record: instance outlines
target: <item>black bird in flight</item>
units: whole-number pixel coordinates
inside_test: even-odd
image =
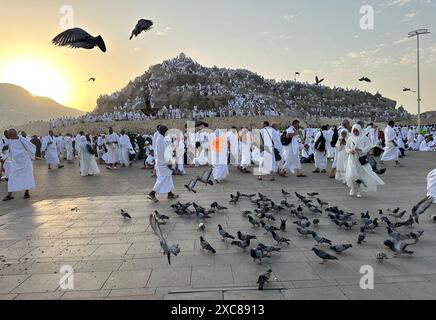
[[[316,83],[314,84],[318,85],[322,83],[325,79],[324,78],[320,79],[319,78],[317,75],[315,78]]]
[[[365,82],[369,83],[372,82],[368,77],[363,77],[358,80],[361,82]]]
[[[90,77],[92,78],[89,78],[88,82],[92,81],[95,82],[96,80],[96,78],[94,77]]]
[[[403,92],[411,92],[415,93],[417,92],[409,88],[404,87],[403,90]]]
[[[152,27],[153,26],[153,22],[151,20],[141,19],[137,22],[137,23],[135,27],[132,31],[132,33],[129,39],[130,40],[132,40],[133,37],[137,37],[140,33],[149,31]]]
[[[103,39],[100,35],[96,37],[92,36],[84,30],[80,28],[72,28],[74,29],[69,29],[61,33],[55,37],[52,41],[53,44],[57,46],[61,46],[73,48],[81,48],[90,50],[97,46],[102,52],[106,52],[106,47],[105,43]]]

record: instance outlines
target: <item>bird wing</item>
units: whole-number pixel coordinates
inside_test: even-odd
[[[412,210],[413,215],[419,214],[423,214],[432,204],[434,200],[433,199],[433,198],[429,196],[418,202],[418,204],[413,207]]]
[[[149,29],[153,26],[153,22],[150,20],[144,19],[140,19],[137,24],[137,28],[145,31]]]
[[[200,175],[200,180],[205,183],[206,183],[210,180],[212,173],[213,170],[214,169],[210,168],[208,169],[202,173],[201,177]]]
[[[151,227],[156,236],[160,237],[158,238],[164,240],[163,233],[162,235],[162,230],[161,230],[159,225],[156,220],[156,218],[154,214],[150,214],[149,221]]]
[[[59,46],[68,46],[76,48],[80,46],[76,44],[86,40],[92,36],[84,30],[80,28],[72,28],[74,29],[69,29],[61,33],[55,37],[52,41],[53,44]]]

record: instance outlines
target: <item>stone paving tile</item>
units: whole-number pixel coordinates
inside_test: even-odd
[[[0,294],[5,294],[10,293],[13,289],[17,287],[26,280],[29,276],[27,275],[12,275],[8,276],[0,276]]]
[[[282,300],[285,298],[281,291],[277,290],[273,290],[260,292],[256,290],[248,291],[225,291],[224,294],[224,300]]]
[[[199,266],[195,267],[192,267],[192,274],[191,283],[194,288],[207,287],[216,288],[214,287],[219,287],[234,283],[232,274],[232,270],[230,266],[209,266],[211,267],[203,266]]]
[[[61,292],[52,292],[48,293],[22,293],[17,295],[14,299],[15,300],[59,300],[63,293]]]
[[[101,299],[105,298],[109,295],[110,291],[111,290],[98,290],[94,291],[70,291],[62,292],[61,300],[68,300],[70,299],[73,300],[80,300],[94,298]]]
[[[187,300],[222,300],[224,299],[223,294],[221,291],[219,292],[204,292],[173,294],[168,294],[164,296],[164,300],[170,300],[174,301]]]
[[[334,286],[328,287],[303,288],[283,290],[283,294],[286,299],[295,300],[345,300],[348,298],[344,294],[339,288]]]
[[[102,256],[103,256],[124,255],[128,250],[131,245],[132,244],[105,244],[101,245],[93,252],[91,256],[97,256],[95,257]]]
[[[151,270],[144,270],[140,271],[120,271],[112,272],[110,276],[104,285],[104,289],[124,289],[141,288],[145,288],[148,280],[150,276]]]
[[[343,286],[339,286],[339,287],[347,298],[353,300],[409,300],[410,298],[401,288],[398,284],[381,284],[375,285],[374,290],[362,290],[357,282],[357,285]]]
[[[427,300],[434,300],[436,297],[436,282],[414,282],[410,283],[402,283],[398,284],[398,287],[407,295],[412,299]]]
[[[173,269],[169,268],[153,269],[149,280],[146,287],[166,287],[189,286],[191,279],[191,268],[185,268],[181,268]]]
[[[61,276],[57,274],[34,274],[29,277],[22,283],[18,287],[13,290],[13,293],[35,293],[54,292],[59,285],[59,281]]]
[[[118,297],[139,296],[151,296],[151,295],[155,296],[156,290],[156,288],[135,288],[131,289],[114,289],[110,291],[109,297],[114,298]]]
[[[121,265],[122,265],[123,261],[124,260],[88,260],[86,261],[81,261],[77,262],[74,266],[74,270],[78,272],[90,272],[94,271],[99,272],[109,272],[118,270]]]

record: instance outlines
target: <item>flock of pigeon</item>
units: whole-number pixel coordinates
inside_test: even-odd
[[[411,214],[407,215],[407,211],[399,208],[386,210],[386,215],[381,208],[375,217],[371,217],[369,212],[361,213],[359,219],[354,213],[345,211],[320,199],[318,193],[309,193],[305,196],[295,192],[296,202],[290,203],[291,194],[282,188],[280,202],[276,202],[262,193],[252,194],[246,194],[239,192],[230,195],[230,204],[236,206],[242,201],[247,201],[256,207],[252,210],[246,210],[241,213],[247,220],[247,224],[254,228],[263,228],[265,235],[269,235],[274,244],[265,244],[260,242],[255,235],[244,234],[240,231],[233,235],[226,231],[222,225],[218,225],[217,231],[222,241],[231,246],[247,251],[254,262],[262,263],[263,259],[271,259],[273,253],[281,251],[283,245],[290,245],[291,240],[284,236],[287,231],[287,221],[291,219],[296,231],[301,237],[311,237],[315,243],[312,249],[313,253],[321,259],[321,264],[334,260],[339,260],[338,255],[352,248],[354,244],[348,243],[335,244],[325,236],[315,231],[319,227],[321,218],[326,219],[345,231],[349,231],[355,228],[359,230],[356,241],[357,245],[362,246],[369,235],[374,234],[376,230],[384,226],[387,231],[387,238],[384,242],[384,246],[392,251],[394,258],[400,255],[413,255],[409,247],[417,244],[425,231],[411,231],[419,222],[419,218],[432,205],[433,199],[428,196],[412,208]],[[171,206],[178,217],[196,218],[199,223],[198,228],[204,234],[199,237],[201,250],[211,254],[217,252],[205,238],[206,221],[210,221],[214,214],[221,214],[226,212],[230,209],[215,202],[207,208],[201,206],[195,202],[184,203],[178,202]],[[171,256],[177,256],[180,252],[179,244],[169,244],[165,237],[160,226],[166,224],[170,217],[155,211],[150,217],[150,227],[159,239],[163,254],[167,256],[168,261],[171,265]],[[269,281],[272,272],[271,268],[258,277],[259,290],[263,290],[265,283]],[[210,169],[194,180],[210,185]],[[381,262],[389,258],[388,254],[378,251],[375,255],[376,262]],[[128,220],[132,217],[123,209],[120,214]],[[431,216],[431,220],[436,222],[436,216]],[[195,185],[189,184],[192,190]],[[257,245],[252,245],[255,240]]]

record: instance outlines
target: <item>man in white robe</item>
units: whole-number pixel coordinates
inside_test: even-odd
[[[240,156],[240,170],[244,173],[249,173],[248,169],[251,165],[251,161],[252,157],[251,152],[252,139],[252,135],[248,128],[244,127],[241,131],[239,136]]]
[[[430,137],[426,137],[426,139],[420,143],[419,151],[424,152],[428,152],[432,151],[432,142]]]
[[[45,153],[45,157],[48,167],[49,171],[53,166],[57,166],[60,169],[64,167],[64,166],[60,164],[59,156],[57,146],[56,139],[54,136],[53,131],[49,130],[49,135],[43,138],[42,146],[41,150]]]
[[[226,133],[226,138],[229,145],[229,151],[230,155],[229,160],[230,158],[230,164],[234,166],[238,166],[239,160],[239,142],[238,135],[236,127],[231,127],[233,128]]]
[[[433,203],[436,203],[436,169],[435,169],[429,173],[427,177],[427,196],[428,196],[432,197],[434,201]]]
[[[24,195],[24,199],[30,198],[29,190],[35,190],[35,182],[33,174],[33,165],[32,161],[35,157],[36,147],[26,139],[18,136],[16,130],[12,129],[8,131],[8,143],[11,159],[11,163],[8,184],[8,194],[2,201],[8,201],[14,199],[12,195],[13,192],[25,191]]]
[[[275,131],[270,125],[268,121],[265,121],[262,128],[259,133],[260,137],[260,154],[258,176],[258,180],[263,180],[264,177],[269,177],[271,181],[274,181],[274,175],[277,171],[277,166],[274,149],[274,145],[273,132]]]
[[[220,183],[225,180],[229,173],[227,160],[228,150],[228,137],[225,133],[218,128],[214,133],[210,134],[210,139],[209,137],[210,144],[209,148],[211,152],[211,162],[213,169],[212,173],[215,181],[218,183]]]
[[[119,140],[120,155],[121,155],[120,161],[122,165],[122,167],[131,166],[130,157],[130,153],[133,149],[129,136],[123,131],[125,130],[121,131],[121,136]]]
[[[149,193],[148,198],[155,203],[160,201],[156,197],[156,193],[161,194],[168,193],[168,199],[171,200],[179,198],[179,196],[173,193],[174,186],[172,176],[172,170],[168,166],[171,162],[172,155],[170,142],[165,139],[165,135],[169,129],[165,126],[161,125],[159,128],[159,133],[157,136],[155,141],[154,152],[156,160],[156,181],[152,191]]]
[[[299,132],[300,128],[300,124],[299,120],[294,120],[291,126],[286,130],[287,138],[291,141],[285,148],[287,149],[285,153],[286,155],[285,166],[284,164],[285,170],[288,170],[298,177],[306,177],[306,175],[300,172],[301,168],[300,147],[301,143],[300,142]]]
[[[106,137],[106,146],[108,151],[107,154],[107,169],[110,170],[114,169],[119,161],[119,139],[118,135],[114,132],[112,127],[110,128],[109,129],[109,133]]]
[[[381,158],[380,165],[385,165],[385,161],[395,161],[395,166],[402,166],[399,162],[399,158],[400,152],[398,146],[397,140],[397,136],[394,127],[394,121],[390,121],[387,126],[385,130],[385,145],[384,152]]]
[[[60,135],[56,137],[56,145],[57,147],[60,160],[66,159],[65,158],[65,142],[64,138],[61,133]]]
[[[66,156],[66,160],[71,164],[74,158],[73,142],[73,138],[71,134],[67,134],[65,138],[65,144]]]

